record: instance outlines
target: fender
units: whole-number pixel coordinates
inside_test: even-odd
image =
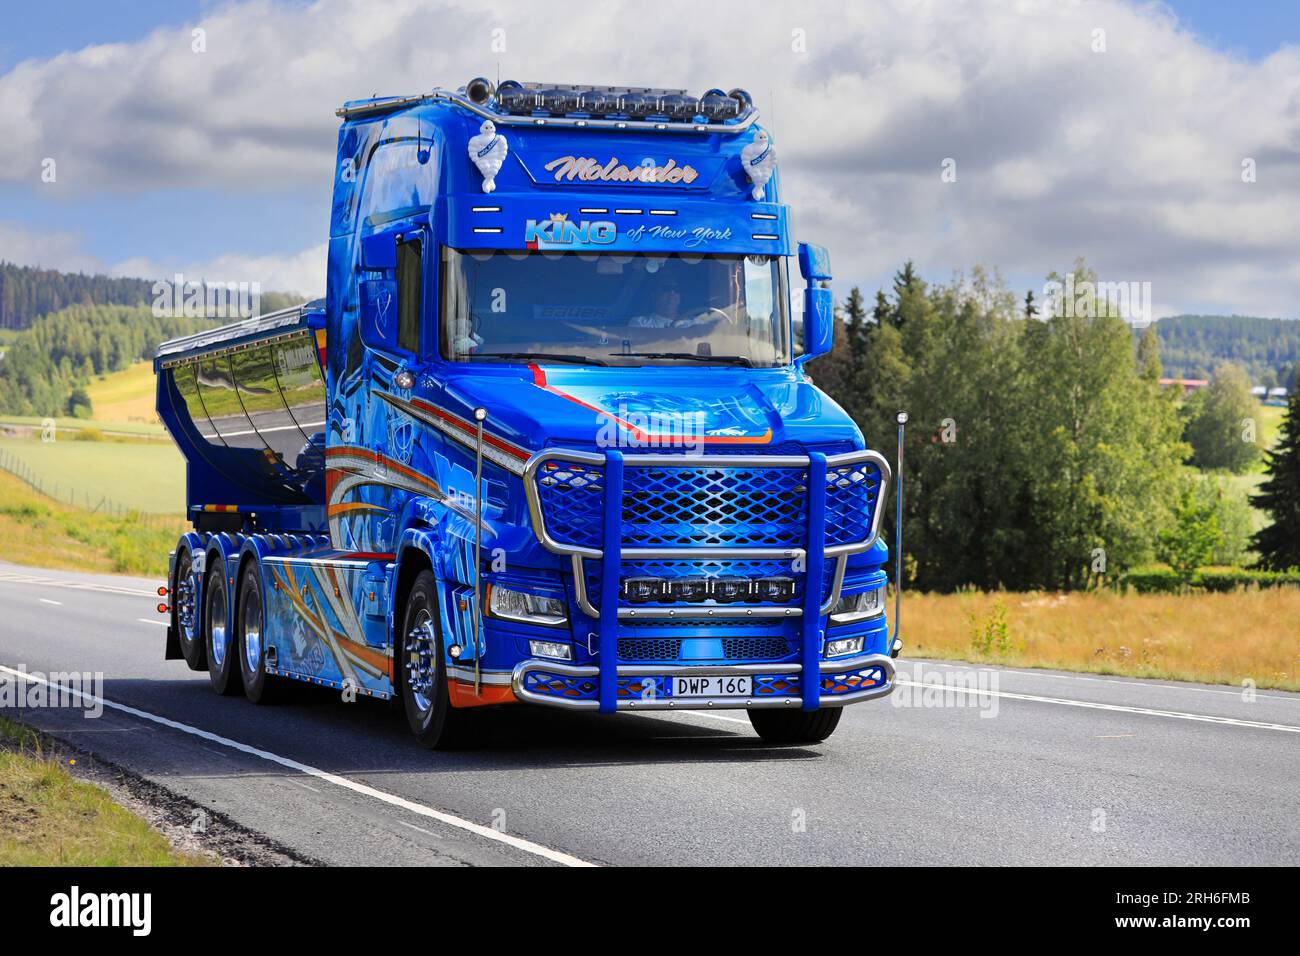
[[[474,520],[444,499],[418,497],[407,504],[405,519],[406,527],[398,542],[394,582],[402,580],[404,564],[414,552],[422,553],[429,562],[439,586],[444,633],[449,644],[462,646],[461,661],[473,660],[476,649],[472,635]],[[396,629],[402,609],[394,604],[389,609],[388,631],[394,648],[398,647]],[[484,549],[496,539],[486,518],[484,524]]]

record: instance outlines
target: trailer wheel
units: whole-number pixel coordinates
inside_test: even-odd
[[[237,650],[228,624],[229,592],[225,575],[225,562],[219,560],[211,562],[204,589],[204,602],[203,624],[208,663],[208,673],[212,688],[220,695],[233,695],[242,688],[238,676]]]
[[[192,570],[192,556],[188,546],[182,546],[177,553],[174,578],[171,583],[172,605],[172,625],[177,636],[183,658],[190,669],[196,671],[207,670],[207,659],[200,619],[200,610],[198,602],[198,579]]]
[[[748,711],[751,724],[760,737],[772,743],[803,744],[822,742],[832,734],[840,721],[842,708],[836,707],[809,711],[791,711],[764,709]]]
[[[236,638],[234,648],[238,655],[243,689],[248,700],[255,704],[272,703],[278,696],[280,680],[266,672],[267,641],[265,605],[257,562],[250,559],[245,565],[238,592],[238,603],[235,621]]]
[[[436,577],[426,568],[419,573],[412,585],[402,618],[401,652],[395,661],[403,706],[409,727],[421,745],[430,749],[446,749],[464,741],[466,716],[454,710],[450,704],[444,660],[443,637],[438,603]]]

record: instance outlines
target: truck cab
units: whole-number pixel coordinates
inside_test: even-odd
[[[878,536],[891,470],[842,409],[810,382],[803,364],[830,349],[833,320],[826,250],[793,242],[773,143],[747,93],[472,81],[460,89],[345,103],[336,159],[325,300],[160,346],[158,411],[187,458],[191,530],[171,559],[169,653],[208,673],[216,690],[262,700],[288,678],[401,701],[413,733],[429,747],[455,740],[483,706],[519,703],[597,712],[743,708],[763,737],[795,743],[825,739],[845,705],[889,694],[894,674],[884,607],[887,549]]]

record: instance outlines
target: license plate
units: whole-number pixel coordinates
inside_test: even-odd
[[[751,695],[751,676],[677,676],[672,679],[672,694],[674,698],[705,697],[747,697]]]

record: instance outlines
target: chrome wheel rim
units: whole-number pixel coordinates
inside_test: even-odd
[[[177,582],[175,601],[178,625],[186,638],[192,640],[195,633],[196,618],[195,583],[192,574],[187,574]]]
[[[260,602],[253,593],[246,602],[243,618],[244,650],[246,664],[249,674],[255,674],[259,671],[261,664],[262,633],[262,618]]]
[[[213,661],[219,670],[222,666],[226,655],[227,635],[226,621],[227,615],[227,606],[225,590],[223,586],[219,585],[214,589],[209,614],[209,625],[211,636],[211,650]]]
[[[415,616],[413,625],[407,637],[406,652],[407,684],[414,704],[421,715],[429,712],[432,708],[436,675],[436,664],[434,658],[435,635],[429,610],[421,608]]]

